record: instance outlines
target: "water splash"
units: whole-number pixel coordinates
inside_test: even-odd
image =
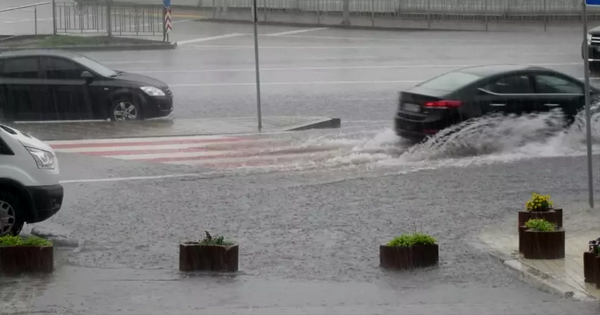
[[[585,126],[585,112],[581,111],[576,117],[572,125],[565,127],[564,116],[559,109],[551,112],[518,116],[493,115],[470,120],[454,126],[442,131],[424,143],[413,146],[400,156],[398,163],[481,157],[486,157],[490,160],[508,160],[520,158],[527,158],[565,156],[585,154],[586,135]],[[592,141],[596,148],[600,143],[600,104],[593,104],[591,111]]]

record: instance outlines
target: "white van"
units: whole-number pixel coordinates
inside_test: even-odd
[[[25,223],[33,223],[43,221],[49,218],[60,210],[63,199],[63,188],[59,181],[59,167],[55,153],[51,147],[43,142],[29,135],[23,133],[11,127],[0,125],[0,235],[18,235]]]

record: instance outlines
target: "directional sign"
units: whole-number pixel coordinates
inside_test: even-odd
[[[586,5],[591,6],[600,6],[600,0],[586,0]],[[168,0],[164,0],[166,1]]]
[[[165,15],[165,23],[166,33],[170,33],[172,30],[171,14],[171,10],[169,9],[167,9]]]
[[[172,0],[163,0],[163,3],[164,7],[168,9],[169,7],[170,9],[171,1]],[[587,0],[589,1],[591,0]]]

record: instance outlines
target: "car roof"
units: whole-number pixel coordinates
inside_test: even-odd
[[[500,74],[505,73],[528,70],[547,71],[553,71],[546,68],[534,66],[513,64],[497,64],[493,65],[487,65],[468,67],[457,70],[460,72],[468,73],[483,77],[486,77]]]
[[[39,56],[49,56],[62,57],[71,59],[81,55],[71,52],[62,50],[46,49],[34,49],[30,50],[23,50],[3,52],[0,53],[0,58],[18,57]]]

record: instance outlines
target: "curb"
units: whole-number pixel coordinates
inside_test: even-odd
[[[80,242],[72,238],[67,235],[62,235],[54,230],[50,229],[51,230],[43,230],[46,229],[42,226],[35,226],[31,229],[30,234],[38,237],[46,239],[52,242],[55,247],[63,247],[76,248],[80,246]]]
[[[351,25],[334,24],[312,23],[288,22],[266,21],[258,21],[257,25],[274,26],[310,27],[324,27],[338,29],[374,30],[383,31],[412,31],[419,32],[423,31],[454,32],[490,32],[483,29],[479,30],[473,29],[457,29],[439,28],[433,27],[429,28],[425,27],[391,27],[373,26]],[[219,23],[242,24],[254,24],[254,22],[250,20],[236,20],[213,18],[196,19],[196,21]]]
[[[174,49],[177,47],[177,43],[170,43],[166,44],[151,44],[129,45],[123,45],[121,46],[113,45],[97,46],[99,45],[91,46],[65,46],[43,47],[34,47],[30,46],[22,47],[0,47],[0,52],[5,51],[33,50],[47,50],[56,49],[60,50],[81,51],[119,51],[142,50],[165,50]]]
[[[327,118],[316,122],[306,123],[286,128],[285,131],[300,131],[314,129],[318,129],[341,128],[341,118]]]
[[[549,275],[529,266],[514,258],[498,251],[493,251],[489,252],[489,255],[500,262],[518,276],[520,280],[542,291],[557,295],[566,298],[570,298],[579,301],[597,301],[594,297],[579,289],[572,287]]]

